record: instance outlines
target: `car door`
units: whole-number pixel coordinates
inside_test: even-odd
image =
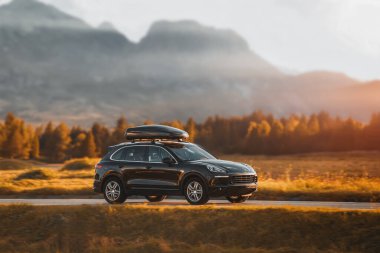
[[[147,162],[147,146],[137,145],[130,145],[120,149],[113,154],[111,158],[112,160],[117,162],[126,184],[127,189],[132,189],[145,188],[150,183],[145,181],[146,175],[146,171],[148,163]]]
[[[169,157],[175,161],[175,159],[164,147],[151,145],[148,148],[148,167],[149,174],[148,172],[151,187],[158,189],[167,190],[178,190],[179,184],[179,180],[181,172],[179,169],[177,161],[171,164],[163,163],[163,159],[166,157]]]

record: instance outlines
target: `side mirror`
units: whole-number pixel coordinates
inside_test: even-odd
[[[175,163],[175,161],[170,157],[166,157],[162,159],[162,162],[170,165],[171,164]]]

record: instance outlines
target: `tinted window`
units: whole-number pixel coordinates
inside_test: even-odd
[[[151,162],[162,162],[163,158],[167,157],[171,157],[171,156],[167,151],[162,148],[153,146],[149,146],[148,161]]]
[[[146,161],[145,156],[145,150],[146,150],[145,146],[131,146],[133,147],[129,147],[123,148],[119,150],[112,155],[112,159],[114,160],[129,161]]]
[[[210,154],[206,151],[198,146],[193,144],[178,144],[174,145],[168,145],[171,151],[175,153],[181,160],[185,161],[189,161],[207,159],[215,159],[215,157]]]

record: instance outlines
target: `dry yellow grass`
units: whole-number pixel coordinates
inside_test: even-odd
[[[301,200],[361,201],[380,201],[380,152],[355,152],[351,153],[338,153],[312,154],[285,156],[255,156],[233,155],[224,156],[220,158],[248,163],[255,167],[259,176],[259,190],[256,195],[256,199]],[[0,170],[0,195],[92,195],[93,167],[98,159],[87,159],[83,160],[75,160],[73,164],[86,164],[85,170],[60,170],[48,168],[38,168],[49,177],[43,179],[26,178],[25,174],[37,169],[35,167],[26,169],[8,170]]]
[[[49,177],[45,179],[38,179],[28,178],[20,179],[21,176],[32,171],[28,169],[24,170],[12,170],[0,171],[0,175],[2,179],[0,182],[0,195],[67,195],[65,194],[74,195],[93,195],[92,187],[94,172],[93,170],[70,171],[64,170],[64,171],[48,168],[38,169]]]
[[[345,152],[343,153],[318,153],[294,155],[276,156],[261,156],[239,155],[225,155],[221,157],[223,159],[242,162],[252,165],[257,171],[262,179],[286,179],[309,178],[335,179],[356,178],[380,178],[380,152]]]
[[[256,197],[263,199],[284,199],[307,200],[326,200],[349,201],[380,201],[380,152],[348,152],[346,153],[322,153],[280,156],[260,156],[232,155],[222,156],[223,159],[243,162],[251,165],[258,171],[260,187]]]
[[[263,208],[255,207],[220,209],[210,206],[177,208],[173,207],[117,206],[38,207],[14,206],[0,206],[0,215],[2,222],[0,229],[0,247],[2,252],[137,252],[145,253],[156,252],[270,252],[380,252],[380,211],[346,211],[329,209],[301,208]]]

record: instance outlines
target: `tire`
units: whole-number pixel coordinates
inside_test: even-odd
[[[107,179],[107,180],[104,185],[103,190],[104,198],[108,203],[113,204],[120,204],[124,203],[127,197],[122,183],[120,179],[114,177]]]
[[[160,195],[156,196],[145,196],[146,199],[150,202],[159,202],[165,199],[166,199],[167,195]]]
[[[249,199],[250,196],[243,196],[239,195],[241,196],[226,196],[226,198],[229,202],[234,203],[242,203]]]
[[[186,199],[192,205],[202,205],[207,203],[209,199],[208,189],[207,187],[201,179],[197,178],[191,178],[185,183],[183,191]]]

